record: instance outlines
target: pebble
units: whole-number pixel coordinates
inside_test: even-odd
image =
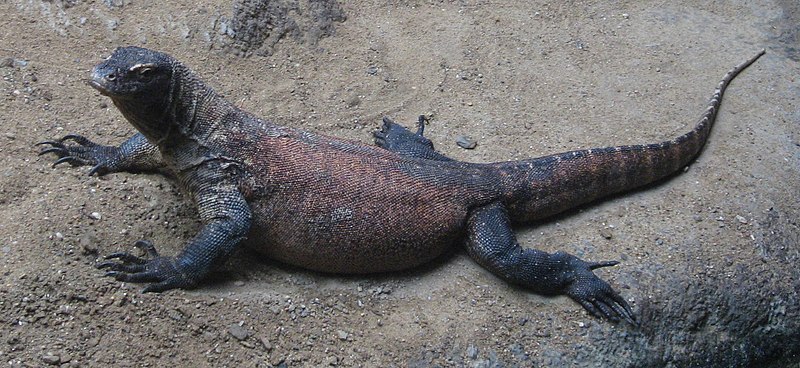
[[[100,220],[102,217],[102,215],[98,212],[92,212],[90,215],[91,218],[96,220]]]
[[[610,230],[611,229],[606,228],[602,228],[601,230],[600,228],[600,234],[603,238],[608,239],[612,239],[613,235]]]
[[[92,234],[86,234],[81,237],[80,242],[82,255],[93,255],[98,253],[97,240]]]
[[[167,312],[168,316],[172,319],[178,321],[179,321],[185,318],[185,313],[181,310],[177,308],[174,308]]]
[[[285,360],[285,358],[275,355],[270,357],[270,364],[275,367],[279,367],[283,365],[285,367],[287,366]]]
[[[61,359],[60,356],[51,354],[52,353],[47,353],[46,355],[42,356],[42,361],[50,365],[57,365],[61,363]]]
[[[347,339],[349,335],[346,331],[341,330],[337,330],[337,335],[340,340],[347,340]]]
[[[354,94],[354,95],[346,99],[345,103],[346,103],[348,107],[353,107],[357,106],[361,103],[361,99],[359,95],[358,94]]]
[[[272,344],[269,341],[266,337],[262,337],[260,340],[266,352],[270,352],[273,348]]]
[[[740,215],[736,215],[736,217],[734,218],[738,219],[736,220],[742,224],[747,224],[748,222],[746,218]]]
[[[234,282],[234,285],[238,287],[244,286],[245,284],[245,282],[240,280],[238,280]]]
[[[467,149],[474,149],[477,145],[477,141],[474,140],[466,136],[459,136],[456,140],[457,145],[462,148]]]
[[[248,330],[243,326],[238,323],[237,323],[230,325],[228,330],[229,334],[235,338],[240,341],[244,340],[248,338],[250,334]]]

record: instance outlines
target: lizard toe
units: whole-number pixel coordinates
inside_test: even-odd
[[[119,281],[135,283],[153,283],[144,288],[143,292],[156,292],[165,290],[192,286],[193,282],[183,275],[174,258],[160,256],[154,245],[147,241],[141,240],[136,242],[134,246],[145,251],[147,258],[138,257],[127,252],[118,252],[110,254],[104,257],[107,261],[97,264],[96,268],[109,270],[104,274]]]

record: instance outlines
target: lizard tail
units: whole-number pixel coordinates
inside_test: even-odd
[[[758,54],[733,68],[722,78],[701,118],[692,130],[674,139],[655,144],[622,146],[573,151],[527,160],[494,164],[503,182],[504,202],[511,218],[519,222],[527,222],[547,217],[609,195],[622,192],[651,183],[677,172],[691,162],[700,152],[708,138],[726,88],[735,77],[766,52],[762,49]]]

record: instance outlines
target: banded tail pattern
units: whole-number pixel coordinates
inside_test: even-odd
[[[654,144],[621,146],[571,151],[523,161],[498,163],[493,165],[498,171],[506,192],[505,198],[515,198],[505,204],[511,218],[516,222],[526,222],[547,217],[606,196],[648,184],[673,174],[691,162],[700,152],[708,138],[720,106],[722,97],[729,83],[742,71],[764,54],[764,49],[757,54],[730,70],[719,83],[703,115],[692,130],[674,139]]]

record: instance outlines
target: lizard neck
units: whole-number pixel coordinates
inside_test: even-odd
[[[211,88],[207,86],[187,68],[181,64],[176,62],[173,66],[173,73],[169,86],[161,93],[152,94],[131,99],[114,99],[114,103],[130,123],[146,137],[152,143],[160,148],[165,149],[180,142],[191,141],[202,142],[216,127],[216,122],[208,121],[208,116],[223,116],[227,110],[229,104]],[[209,110],[217,113],[209,115]]]

